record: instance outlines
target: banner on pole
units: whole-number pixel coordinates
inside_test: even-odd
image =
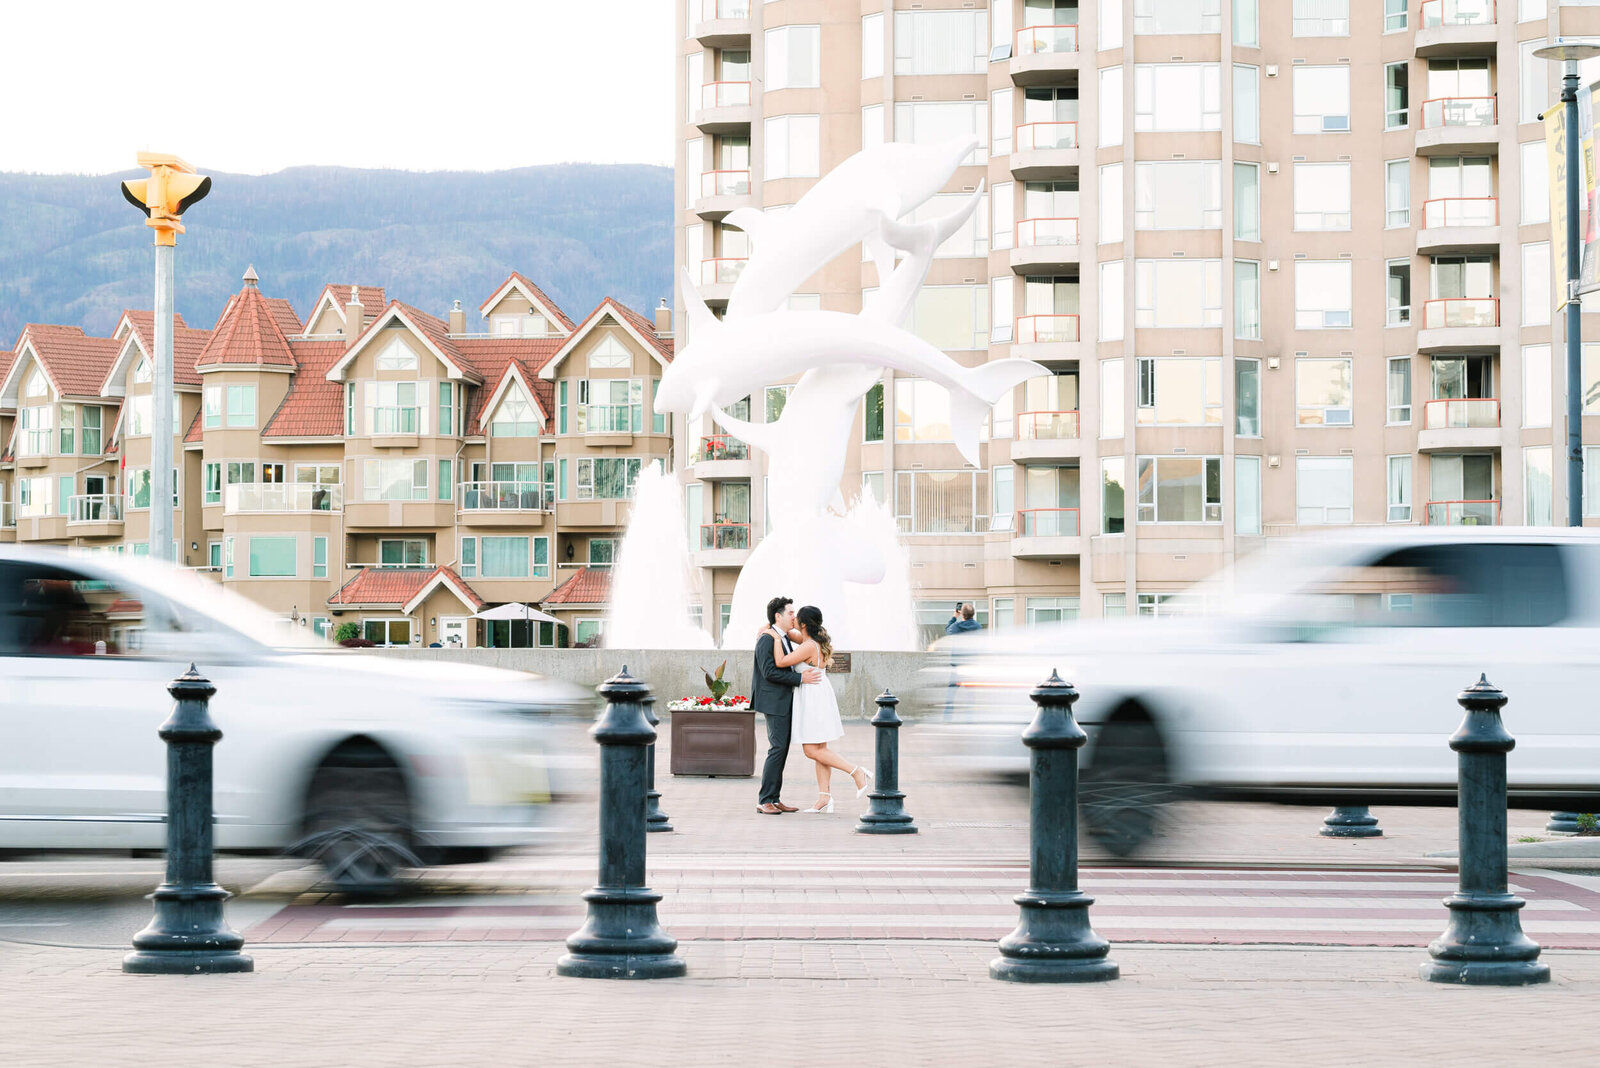
[[[1551,276],[1557,299],[1556,307],[1558,311],[1565,306],[1567,269],[1566,237],[1567,233],[1565,183],[1566,152],[1564,122],[1564,105],[1557,104],[1542,114],[1548,158],[1552,268]]]
[[[1583,236],[1579,292],[1584,293],[1600,289],[1600,245],[1597,240],[1595,131],[1592,86],[1586,86],[1579,90],[1577,102],[1579,113],[1580,149],[1585,175],[1585,187]]]

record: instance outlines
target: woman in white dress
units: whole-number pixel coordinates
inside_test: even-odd
[[[796,687],[792,716],[792,739],[801,743],[804,755],[815,763],[819,797],[813,806],[801,811],[813,813],[831,813],[834,809],[831,791],[831,769],[847,771],[856,786],[858,799],[868,788],[872,775],[865,768],[851,764],[830,748],[829,743],[842,737],[844,732],[836,696],[825,678],[821,683]],[[774,652],[778,667],[792,667],[803,662],[824,670],[831,660],[832,648],[819,608],[804,605],[796,614],[798,629],[788,635],[796,647],[789,653],[783,653],[781,640]]]

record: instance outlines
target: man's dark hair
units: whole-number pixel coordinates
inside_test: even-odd
[[[776,616],[783,611],[785,607],[793,603],[792,598],[779,596],[770,600],[767,605],[767,618],[769,625],[775,624]]]
[[[975,613],[975,609],[973,604],[969,602],[963,605],[961,614],[964,620],[970,620],[974,618]]]

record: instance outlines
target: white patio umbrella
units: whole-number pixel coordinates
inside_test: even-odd
[[[524,604],[516,603],[508,603],[476,613],[472,618],[497,621],[514,620],[560,623],[555,617]]]

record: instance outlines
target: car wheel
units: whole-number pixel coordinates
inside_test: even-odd
[[[1080,810],[1091,837],[1108,852],[1119,857],[1132,856],[1148,844],[1160,828],[1164,807],[1170,802],[1173,793],[1165,748],[1157,727],[1139,710],[1136,716],[1115,717],[1105,727],[1095,748],[1093,764],[1084,771],[1080,793]]]
[[[377,746],[354,745],[334,751],[315,772],[308,790],[304,823],[305,834],[292,851],[323,864],[328,882],[340,892],[363,896],[391,896],[400,890],[395,877],[399,869],[423,866],[415,851],[415,839],[407,789],[401,770]]]

